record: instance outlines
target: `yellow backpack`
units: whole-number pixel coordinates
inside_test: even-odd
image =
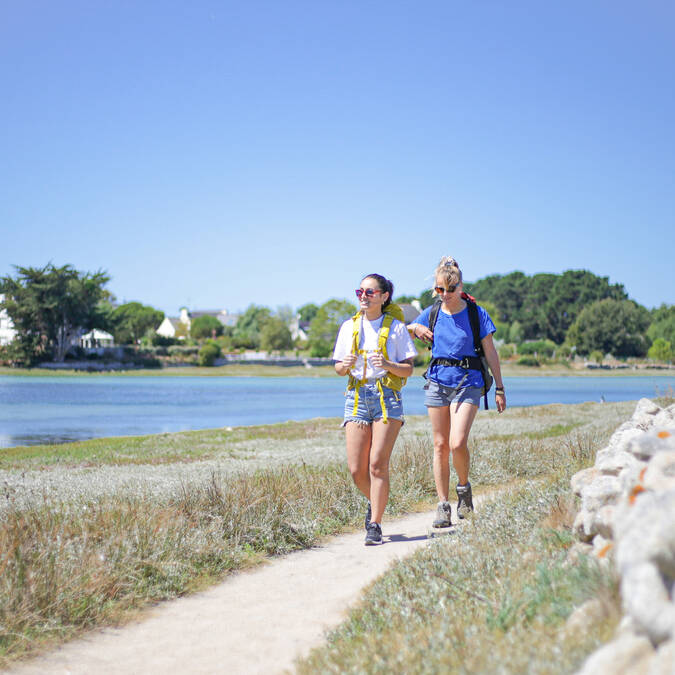
[[[368,381],[365,377],[366,367],[366,351],[359,348],[363,315],[359,311],[353,318],[352,348],[351,353],[364,356],[364,366],[362,378],[357,380],[350,371],[347,390],[355,389],[355,396],[353,414],[356,415],[358,408],[359,388]],[[383,310],[384,318],[378,333],[378,345],[377,350],[383,354],[384,358],[388,359],[386,344],[394,318],[404,323],[404,315],[402,310],[396,303],[391,303]],[[401,390],[406,383],[407,378],[401,377],[388,372],[376,381],[380,396],[383,423],[387,424],[387,415],[383,387],[387,387],[397,392]]]

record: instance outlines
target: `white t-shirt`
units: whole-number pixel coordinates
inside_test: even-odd
[[[417,352],[406,327],[401,321],[394,319],[391,326],[386,345],[388,360],[399,363],[415,356]],[[367,356],[376,352],[378,344],[378,332],[384,319],[384,314],[373,322],[362,317],[361,331],[359,349],[368,351]],[[334,361],[340,361],[352,351],[353,319],[349,319],[342,324],[337,337],[333,355]],[[365,379],[377,379],[382,377],[388,372],[382,368],[374,368],[368,358],[365,375]],[[364,379],[364,360],[363,355],[359,354],[356,363],[350,372],[356,379]]]

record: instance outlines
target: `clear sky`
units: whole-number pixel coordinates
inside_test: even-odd
[[[649,307],[675,303],[675,5],[668,0],[540,2],[367,0],[171,1],[23,0],[0,5],[0,275],[15,273],[13,266],[71,265],[82,271],[106,270],[112,278],[108,286],[120,302],[137,300],[176,315],[179,308],[244,310],[251,302],[274,308],[349,297],[365,273],[378,272],[394,280],[397,294],[416,294],[431,285],[430,274],[441,255],[454,255],[468,280],[520,270],[528,274],[584,268],[624,285],[630,297]]]

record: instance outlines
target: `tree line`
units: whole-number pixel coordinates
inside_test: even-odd
[[[497,325],[496,340],[520,353],[571,354],[609,353],[618,358],[647,356],[659,361],[672,361],[675,342],[675,305],[664,305],[651,311],[629,298],[622,284],[610,284],[607,277],[599,277],[586,270],[569,270],[559,274],[537,274],[530,276],[518,271],[505,275],[491,275],[465,285],[465,290],[487,309]],[[98,328],[112,333],[117,344],[167,345],[177,341],[157,336],[156,329],[164,318],[164,312],[138,302],[131,302],[116,306],[112,295],[105,287],[111,278],[103,271],[81,272],[68,265],[57,267],[50,263],[43,268],[16,267],[16,275],[0,277],[0,294],[5,296],[0,306],[6,310],[17,331],[16,339],[3,349],[0,360],[21,365],[31,365],[44,360],[63,361],[78,331]],[[225,350],[260,349],[267,351],[303,350],[314,356],[330,356],[339,325],[356,312],[355,304],[346,300],[332,299],[320,305],[308,303],[294,311],[288,306],[273,311],[265,306],[250,305],[233,326],[224,326],[214,317],[206,315],[194,318],[188,332],[184,326],[178,333],[179,344],[197,344],[207,348],[209,362]],[[434,301],[431,290],[424,290],[417,296],[398,296],[397,302],[419,301],[423,309]],[[296,314],[307,329],[307,340],[293,340],[289,326]]]

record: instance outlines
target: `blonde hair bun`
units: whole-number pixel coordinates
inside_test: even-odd
[[[459,266],[457,262],[453,257],[449,256],[445,256],[443,257],[442,257],[439,263],[439,267],[444,266],[450,266],[459,268]]]

